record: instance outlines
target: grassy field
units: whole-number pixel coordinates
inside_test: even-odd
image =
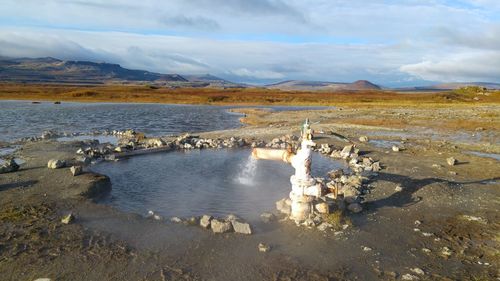
[[[0,99],[59,101],[104,102],[130,102],[153,103],[188,104],[236,105],[315,105],[319,106],[336,105],[361,105],[368,106],[395,105],[418,106],[424,105],[431,106],[446,106],[452,104],[496,104],[500,102],[500,91],[490,92],[486,95],[479,89],[460,90],[436,93],[400,93],[388,91],[323,92],[306,92],[273,90],[258,88],[242,88],[224,89],[202,88],[168,88],[145,85],[65,85],[0,83]]]

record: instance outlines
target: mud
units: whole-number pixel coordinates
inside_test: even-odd
[[[393,126],[383,123],[392,115],[379,109],[331,109],[316,111],[248,113],[248,118],[254,118],[255,124],[233,130],[204,133],[202,137],[222,137],[235,136],[269,140],[275,137],[298,132],[300,122],[307,117],[321,122],[312,126],[317,129],[316,141],[341,148],[347,142],[334,134],[345,136],[366,155],[382,162],[383,169],[371,184],[372,189],[363,203],[364,211],[358,214],[345,214],[352,225],[343,230],[323,232],[298,227],[288,222],[260,223],[254,236],[242,236],[231,234],[216,235],[197,227],[150,220],[138,215],[124,213],[95,202],[109,191],[109,178],[88,172],[73,178],[68,168],[51,170],[45,167],[51,157],[73,162],[81,142],[42,141],[25,143],[12,156],[26,160],[19,171],[0,175],[0,280],[32,280],[45,277],[55,280],[400,280],[409,274],[422,280],[494,280],[500,278],[499,239],[500,168],[497,160],[464,153],[471,150],[498,154],[498,133],[491,127],[499,121],[488,116],[481,132],[485,137],[472,143],[447,137],[462,130],[472,135],[477,129],[442,128],[428,120],[440,117],[439,125],[457,117],[446,110],[424,110],[394,109],[390,112],[407,113],[413,117],[408,124]],[[374,139],[401,142],[404,149],[398,153],[369,142],[363,143],[357,141],[362,134]],[[439,137],[402,136],[400,132],[414,132],[416,127],[439,132]],[[478,119],[482,112],[465,108],[456,111],[462,118]],[[353,121],[353,116],[367,116],[380,122],[360,124]],[[60,219],[71,212],[77,219],[66,226]],[[262,242],[272,247],[269,253],[259,253],[258,244]],[[445,161],[449,156],[458,159],[458,165],[450,166]],[[484,108],[488,110],[498,113],[498,108]],[[402,191],[395,191],[398,184]],[[422,126],[426,122],[434,126]]]

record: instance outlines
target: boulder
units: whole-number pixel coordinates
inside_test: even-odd
[[[18,170],[19,169],[19,165],[16,163],[14,159],[8,159],[4,164],[0,165],[0,174],[5,173],[13,172]]]
[[[56,159],[52,159],[48,161],[47,167],[51,169],[56,169],[63,168],[65,165],[65,161]]]
[[[83,169],[82,166],[74,166],[70,167],[70,170],[73,176],[77,176],[83,173]]]
[[[207,229],[210,228],[212,219],[213,219],[213,217],[208,215],[203,215],[201,219],[200,220],[200,226]]]
[[[448,164],[448,165],[453,166],[457,164],[458,162],[455,158],[451,157],[449,158],[446,159],[446,160]]]
[[[393,147],[392,145],[392,150],[395,152],[399,152],[400,150],[400,148],[399,147],[394,145]]]
[[[211,224],[211,228],[214,233],[224,233],[231,232],[232,230],[232,223],[229,221],[225,221],[216,219],[212,219]]]
[[[234,230],[234,232],[248,235],[252,234],[252,231],[250,226],[248,223],[240,222],[236,220],[232,221],[231,222],[232,226]]]

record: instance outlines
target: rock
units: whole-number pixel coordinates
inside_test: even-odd
[[[259,243],[258,246],[259,253],[260,252],[269,252],[271,249],[272,248],[268,245],[263,243]]]
[[[236,215],[232,214],[228,214],[230,215],[226,216],[225,220],[231,222],[239,220],[239,219]]]
[[[325,231],[329,229],[333,228],[333,225],[329,223],[323,222],[325,223],[320,223],[322,224],[318,225],[317,229],[320,231]]]
[[[414,281],[419,280],[419,277],[416,276],[411,274],[405,274],[401,276],[401,280],[410,281]]]
[[[422,248],[421,250],[425,253],[429,253],[432,251],[430,249],[426,248]]]
[[[50,281],[53,279],[47,278],[38,278],[33,281]]]
[[[18,170],[19,169],[19,165],[16,163],[14,159],[8,159],[4,164],[0,165],[0,174],[5,173],[13,172]]]
[[[199,217],[193,217],[195,216],[188,218],[186,221],[187,224],[192,225],[198,225],[199,223]]]
[[[201,219],[200,220],[200,226],[207,229],[210,228],[211,222],[211,220],[214,218],[211,216],[207,215],[203,215]]]
[[[337,170],[333,170],[329,172],[328,171],[328,175],[333,181],[333,179],[340,178],[343,174],[344,176],[344,172],[343,169],[335,169]]]
[[[73,222],[75,220],[75,216],[71,213],[66,216],[62,218],[61,222],[64,224],[69,224]]]
[[[347,206],[347,208],[348,210],[354,213],[358,213],[362,211],[363,210],[362,206],[358,203],[352,203]]]
[[[417,226],[421,224],[423,223],[419,220],[417,220],[413,223]]]
[[[70,167],[70,170],[73,176],[77,176],[83,173],[83,169],[82,166],[74,166]]]
[[[225,221],[216,219],[212,219],[211,222],[211,228],[214,233],[226,233],[231,231],[232,229],[232,223],[229,221]]]
[[[449,174],[455,176],[457,175],[457,172],[453,171],[449,171]]]
[[[348,158],[351,154],[352,153],[354,152],[354,145],[347,145],[349,146],[345,146],[340,153],[341,158],[345,158],[344,159]]]
[[[446,160],[448,164],[448,165],[452,166],[456,165],[458,161],[454,158],[452,157],[448,158]]]
[[[425,272],[421,269],[417,267],[416,267],[412,269],[411,270],[411,271],[419,275],[425,275]]]
[[[362,246],[362,250],[366,252],[371,251],[372,251],[372,248],[366,246]]]
[[[379,172],[381,169],[380,162],[374,162],[372,165],[372,171],[375,172]]]
[[[329,205],[327,204],[328,203],[322,202],[317,204],[316,203],[315,208],[319,213],[324,214],[328,214],[329,212]]]
[[[47,167],[51,169],[57,169],[61,168],[65,166],[65,161],[56,159],[52,159],[48,161]]]
[[[399,152],[400,150],[400,148],[399,147],[394,145],[393,147],[392,145],[392,150],[395,152]]]
[[[398,184],[395,188],[396,193],[397,192],[400,192],[404,189],[403,186],[399,185]]]
[[[272,221],[276,218],[274,214],[265,212],[260,215],[262,221],[266,223],[268,223]]]
[[[80,156],[76,158],[76,161],[83,163],[84,165],[88,165],[91,164],[91,158],[84,156]]]
[[[173,217],[169,220],[172,222],[176,223],[180,223],[183,221],[178,217]]]
[[[289,215],[291,214],[291,206],[292,205],[288,204],[287,197],[276,202],[276,206],[277,210],[284,214]]]
[[[359,136],[359,141],[362,142],[368,142],[368,140],[369,140],[367,136],[361,136],[360,138]]]
[[[453,252],[452,251],[451,249],[447,247],[443,247],[441,253],[442,255],[447,257],[451,256]]]
[[[252,234],[251,228],[249,224],[248,223],[240,222],[236,220],[232,221],[231,222],[232,226],[234,230],[234,232],[248,235]]]

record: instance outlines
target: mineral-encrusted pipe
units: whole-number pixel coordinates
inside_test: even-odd
[[[291,158],[292,158],[294,154],[290,151],[281,149],[272,149],[258,148],[254,148],[252,151],[252,156],[254,159],[271,160],[279,161],[283,161],[287,163],[291,163]]]

